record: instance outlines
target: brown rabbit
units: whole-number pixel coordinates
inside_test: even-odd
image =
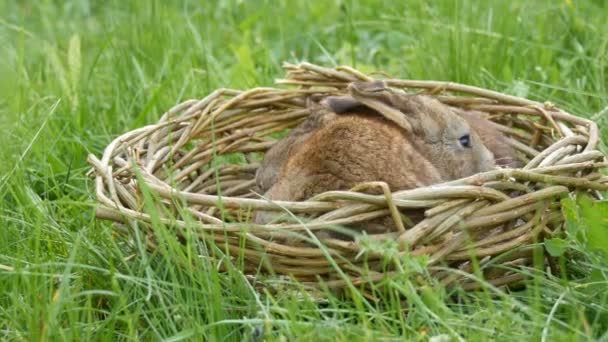
[[[256,183],[260,192],[265,193],[275,183],[281,168],[287,160],[306,140],[314,131],[336,117],[336,113],[342,114],[359,110],[366,110],[361,103],[350,97],[329,97],[322,102],[329,110],[314,110],[309,118],[293,130],[285,137],[277,142],[268,150],[262,163],[256,173]],[[487,119],[485,113],[477,111],[468,111],[452,108],[457,114],[464,118],[481,139],[483,143],[494,156],[494,161],[497,166],[514,168],[521,167],[522,163],[518,159],[514,148],[509,145],[504,135],[496,128],[496,124]]]
[[[365,181],[382,181],[387,183],[393,191],[428,185],[459,178],[491,169],[495,166],[492,153],[481,143],[479,136],[469,126],[465,120],[453,112],[451,108],[427,96],[405,94],[387,88],[383,82],[354,82],[349,87],[351,98],[340,98],[328,100],[326,104],[336,115],[325,121],[311,132],[285,157],[275,182],[264,195],[271,200],[302,200],[328,190],[343,190]],[[259,223],[267,222],[273,217],[267,213],[257,213],[255,221]]]

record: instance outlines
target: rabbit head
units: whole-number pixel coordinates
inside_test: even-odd
[[[457,110],[457,114],[464,118],[477,133],[486,147],[493,153],[495,162],[497,166],[515,168],[521,167],[523,164],[518,158],[515,150],[509,143],[505,135],[497,128],[497,124],[487,119],[485,114],[479,111],[463,110]]]

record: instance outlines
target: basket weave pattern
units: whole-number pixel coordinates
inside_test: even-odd
[[[394,220],[395,232],[368,237],[376,241],[396,241],[402,253],[429,256],[429,272],[446,284],[457,282],[469,290],[477,286],[461,273],[472,272],[471,256],[475,256],[487,280],[498,286],[521,281],[522,275],[508,269],[531,264],[531,249],[525,247],[538,240],[560,234],[563,223],[559,199],[575,191],[585,191],[599,199],[608,188],[608,178],[599,172],[607,165],[603,153],[597,150],[599,142],[597,125],[591,121],[569,114],[555,106],[456,83],[384,79],[388,86],[409,91],[422,91],[451,106],[488,112],[516,149],[525,166],[520,169],[500,169],[429,187],[393,192],[382,182],[367,183],[349,191],[330,191],[301,202],[270,202],[255,192],[255,174],[261,156],[275,141],[270,135],[295,127],[309,115],[308,97],[344,94],[349,83],[355,81],[373,81],[372,77],[348,67],[329,68],[303,63],[298,65],[286,64],[287,77],[276,82],[294,87],[289,89],[257,88],[245,91],[219,89],[201,100],[188,100],[172,108],[155,124],[139,128],[119,136],[106,147],[100,159],[91,154],[99,217],[123,223],[139,223],[131,226],[152,234],[151,223],[155,214],[179,235],[192,228],[200,238],[216,244],[233,255],[244,254],[246,272],[256,272],[261,265],[277,274],[290,275],[312,286],[321,278],[331,287],[341,288],[346,282],[336,277],[336,265],[355,282],[373,281],[397,271],[383,269],[382,252],[366,249],[366,239],[346,240],[321,238],[321,245],[292,238],[297,232],[305,237],[333,225],[347,226],[386,216]],[[254,210],[283,210],[307,218],[281,224],[257,225],[247,223],[248,216]],[[424,220],[409,225],[401,213],[412,209],[424,211]],[[155,196],[156,213],[147,212],[142,193],[144,188]],[[384,195],[372,195],[361,192],[372,187],[379,188]],[[446,274],[440,263],[465,272]]]

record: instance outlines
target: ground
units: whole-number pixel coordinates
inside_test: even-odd
[[[329,66],[348,64],[363,70],[382,70],[401,78],[447,80],[461,82],[540,100],[549,100],[575,114],[595,119],[601,125],[604,141],[608,141],[608,82],[608,2],[600,0],[490,1],[235,1],[42,1],[4,0],[0,4],[0,192],[0,340],[243,340],[261,336],[271,340],[315,339],[326,340],[427,339],[433,337],[473,340],[608,340],[608,277],[606,213],[582,201],[570,201],[568,235],[549,246],[568,272],[560,277],[533,276],[526,290],[506,294],[490,289],[471,295],[434,287],[418,293],[408,277],[395,282],[395,290],[413,304],[405,313],[396,297],[388,295],[383,303],[332,298],[324,305],[290,296],[279,298],[257,295],[238,272],[221,273],[177,244],[168,245],[164,254],[145,254],[141,242],[128,246],[113,233],[111,224],[93,219],[92,182],[86,177],[88,152],[99,155],[105,145],[118,134],[158,120],[165,109],[188,98],[200,98],[219,87],[243,88],[272,85],[274,79],[282,76],[281,62],[308,61]],[[573,263],[564,256],[578,255]]]

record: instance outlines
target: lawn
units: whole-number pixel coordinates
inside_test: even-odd
[[[201,98],[219,87],[242,88],[269,86],[284,74],[280,63],[306,61],[331,66],[346,64],[366,71],[382,70],[398,78],[447,80],[461,82],[542,101],[549,100],[574,114],[592,118],[601,125],[603,139],[608,142],[608,2],[602,0],[408,1],[173,1],[5,0],[0,2],[0,311],[0,340],[236,340],[368,340],[389,339],[429,340],[567,340],[608,339],[608,207],[602,203],[594,205],[578,200],[568,201],[568,234],[551,246],[566,272],[558,276],[543,277],[536,268],[523,271],[533,275],[525,290],[502,292],[492,288],[469,294],[433,286],[416,292],[410,274],[395,282],[395,289],[409,301],[407,311],[393,294],[380,303],[357,297],[349,301],[331,296],[323,305],[294,295],[270,296],[256,294],[236,268],[222,274],[210,263],[192,254],[196,249],[169,243],[164,254],[145,253],[142,242],[129,243],[112,232],[112,224],[94,219],[93,183],[87,176],[86,154],[98,154],[118,134],[157,121],[166,109],[189,98]]]

